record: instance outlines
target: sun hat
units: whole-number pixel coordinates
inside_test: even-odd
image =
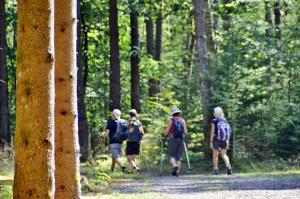
[[[120,121],[121,111],[119,109],[114,109],[112,113],[118,121],[119,119]]]
[[[135,115],[136,117],[137,113],[136,109],[131,109],[129,112],[129,114]]]
[[[173,115],[177,113],[181,113],[182,111],[176,107],[174,108],[173,108],[170,114],[171,115]]]

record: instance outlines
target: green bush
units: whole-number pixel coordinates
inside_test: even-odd
[[[6,185],[2,187],[0,185],[0,198],[3,199],[11,199],[13,198],[12,187],[13,186],[7,185]]]

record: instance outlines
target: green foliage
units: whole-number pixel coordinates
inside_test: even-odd
[[[13,186],[7,185],[3,186],[0,186],[0,198],[3,199],[11,199],[13,198],[12,187]]]

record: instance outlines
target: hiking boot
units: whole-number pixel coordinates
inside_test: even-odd
[[[177,176],[178,171],[178,167],[173,167],[172,174],[172,176]]]
[[[232,173],[232,169],[231,168],[227,168],[227,175],[231,175]]]
[[[219,175],[219,173],[218,169],[214,169],[212,173],[212,175]]]
[[[128,174],[129,173],[127,169],[125,169],[127,168],[123,166],[122,168],[121,166],[122,171],[124,174]]]

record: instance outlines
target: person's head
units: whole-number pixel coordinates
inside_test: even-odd
[[[114,109],[112,113],[112,118],[115,120],[119,120],[121,116],[121,111],[118,109]]]
[[[137,111],[135,109],[131,109],[129,112],[130,118],[137,117]]]
[[[220,107],[215,107],[214,110],[214,114],[215,118],[225,118],[225,115],[222,108]]]
[[[176,107],[174,108],[173,108],[170,114],[174,117],[179,116],[180,115],[182,111]]]

